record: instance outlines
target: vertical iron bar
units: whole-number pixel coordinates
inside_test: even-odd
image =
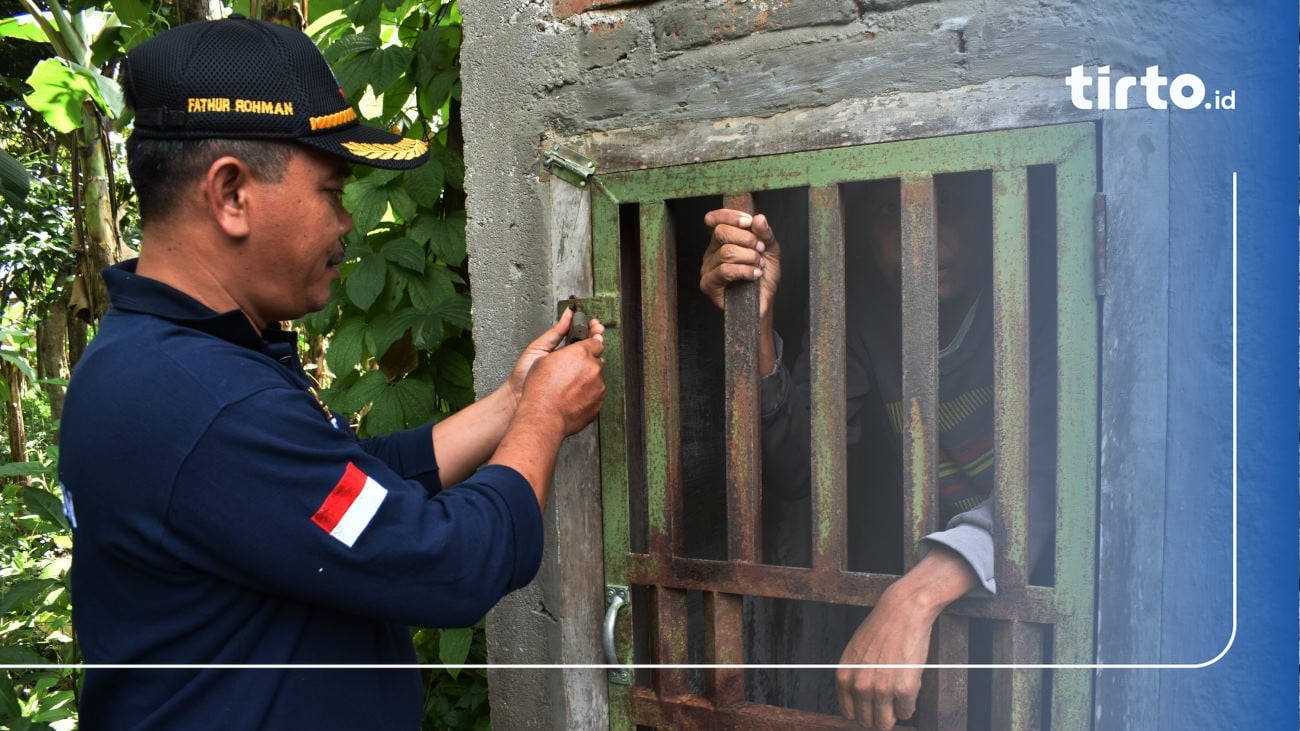
[[[968,684],[968,671],[963,669],[928,669],[924,671],[922,689],[918,704],[919,723],[921,731],[940,731],[961,730],[967,728]],[[969,649],[969,619],[943,613],[936,622],[931,642],[930,661],[935,664],[965,664],[970,662]]]
[[[1057,166],[1057,313],[1058,331],[1057,384],[1056,601],[1059,619],[1052,632],[1055,662],[1083,663],[1092,661],[1094,612],[1097,406],[1097,301],[1093,285],[1093,206],[1096,187],[1096,163],[1093,132],[1085,131]],[[1086,722],[1092,707],[1091,674],[1080,671],[1061,671],[1053,674],[1052,728],[1063,729]]]
[[[937,444],[938,324],[936,232],[933,179],[927,174],[904,175],[901,184],[901,261],[903,399],[905,431],[903,437],[904,507],[904,566],[907,571],[918,561],[918,541],[936,525]]]
[[[812,567],[818,571],[839,571],[845,569],[846,541],[845,523],[847,468],[845,385],[845,281],[843,207],[838,184],[809,189],[810,232],[810,297],[811,445],[812,520],[813,528]]]
[[[1030,365],[1029,316],[1028,202],[1026,169],[1019,168],[993,173],[993,250],[994,396],[995,502],[1002,527],[995,559],[995,570],[1000,594],[1021,595],[1028,575],[1028,438]]]
[[[992,728],[1010,731],[1037,731],[1042,728],[1043,711],[1041,702],[1043,670],[1028,668],[994,670],[993,683]],[[994,632],[994,663],[1024,665],[1043,663],[1044,639],[1044,626],[1013,620],[996,624]]]
[[[735,283],[727,289],[724,312],[726,429],[726,450],[727,556],[729,560],[756,563],[760,561],[761,478],[758,385],[759,342],[758,337],[760,283]],[[705,644],[709,662],[719,664],[744,664],[742,599],[739,595],[705,592]],[[714,669],[705,674],[706,694],[719,706],[744,701],[744,669]],[[753,196],[745,193],[724,196],[724,207],[754,214]]]
[[[760,284],[756,282],[734,283],[726,291],[724,322],[727,421],[726,426],[727,531],[728,559],[755,563],[760,561],[759,527],[761,498],[760,436],[759,432],[758,369],[759,350],[758,333]],[[745,193],[729,195],[724,198],[724,207],[754,213],[752,195]]]
[[[617,329],[605,341],[603,374],[607,391],[599,421],[605,575],[608,584],[626,585],[630,540],[628,450],[624,425],[627,417],[626,391],[624,387],[624,344],[622,330]],[[592,196],[592,247],[594,288],[597,295],[621,302],[621,250],[619,205],[605,196]],[[612,684],[609,689],[611,731],[622,731],[633,727],[630,686]],[[616,644],[620,661],[630,663],[632,659],[632,628],[637,607],[629,607],[624,610],[627,616],[617,625]]]
[[[705,663],[710,664],[742,665],[744,661],[742,596],[717,592],[704,592]],[[705,693],[719,708],[745,701],[744,669],[737,668],[715,668],[704,671]]]
[[[675,245],[673,232],[663,201],[643,203],[640,207],[640,231],[642,258],[642,333],[645,353],[651,354],[644,366],[644,431],[646,458],[649,531],[648,538],[650,553],[665,557],[680,554],[683,546],[681,500],[679,371],[678,367]]]
[[[658,664],[684,664],[688,663],[687,591],[654,586],[653,591],[655,605],[652,644],[652,662]],[[653,684],[657,695],[664,699],[685,695],[690,691],[687,670],[662,668],[653,672]]]
[[[656,354],[644,363],[644,432],[646,457],[648,518],[648,544],[650,552],[664,560],[681,553],[684,544],[681,494],[679,373],[678,369],[675,244],[674,232],[663,200],[640,204],[640,234],[642,265],[642,335],[645,353]],[[655,587],[652,625],[652,648],[656,664],[683,664],[687,662],[687,591]],[[689,689],[685,670],[659,668],[653,672],[653,684],[661,699],[684,695]]]

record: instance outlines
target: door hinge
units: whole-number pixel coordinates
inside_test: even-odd
[[[543,166],[553,175],[571,184],[581,188],[586,188],[588,179],[596,172],[596,163],[577,152],[564,146],[557,146],[543,152]]]
[[[1106,193],[1095,193],[1094,204],[1094,219],[1095,273],[1095,292],[1098,297],[1106,296],[1107,284],[1107,228]]]

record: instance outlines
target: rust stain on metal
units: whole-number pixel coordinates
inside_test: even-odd
[[[724,339],[726,376],[725,397],[727,411],[726,434],[727,556],[733,560],[752,562],[760,560],[760,539],[761,467],[758,389],[758,364],[759,350],[758,333],[760,284],[756,281],[730,285],[726,293],[724,317]],[[751,213],[755,211],[752,196],[745,193],[725,197],[723,206]]]
[[[809,196],[811,257],[809,274],[811,350],[810,354],[812,421],[811,452],[813,567],[822,570],[840,570],[845,567],[846,533],[845,525],[847,470],[845,371],[845,280],[843,212],[838,185],[810,189]]]
[[[938,367],[938,320],[936,232],[933,180],[927,173],[903,177],[901,187],[901,262],[903,400],[909,432],[903,441],[904,503],[905,516],[904,545],[905,568],[909,569],[917,562],[919,540],[936,526]]]

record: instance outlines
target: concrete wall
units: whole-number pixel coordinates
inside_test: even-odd
[[[540,150],[559,141],[585,151],[603,170],[1085,118],[1069,106],[1063,79],[1072,66],[1110,64],[1116,74],[1192,59],[1211,44],[1222,59],[1250,52],[1249,14],[1226,14],[1202,0],[1167,2],[1037,0],[913,2],[897,0],[657,0],[557,18],[550,0],[476,0],[462,4],[466,37],[462,58],[469,222],[468,237],[477,339],[476,384],[484,392],[503,380],[520,348],[552,320],[557,293],[583,286],[583,276],[561,267],[563,242],[581,241],[582,216],[554,213],[581,209],[542,174]],[[594,442],[590,434],[568,447],[548,515],[548,553],[540,581],[506,599],[490,618],[489,649],[493,663],[600,662],[594,640],[582,633],[601,608],[596,579],[568,559],[596,549],[588,506],[600,498],[590,478]],[[1185,262],[1176,251],[1159,263],[1134,259],[1134,280],[1150,265],[1166,270],[1175,290],[1167,300],[1175,319],[1169,326],[1172,394],[1155,394],[1172,405],[1167,429],[1196,460],[1170,456],[1170,472],[1185,482],[1228,480],[1220,433],[1205,430],[1223,416],[1221,400],[1189,402],[1188,393],[1222,388],[1226,352],[1195,343],[1224,337],[1222,251],[1193,251],[1213,268]],[[597,671],[495,670],[491,673],[494,728],[591,728],[602,724],[603,675]],[[1188,604],[1219,586],[1192,562],[1178,561],[1168,602],[1155,601],[1155,631],[1168,636],[1144,639],[1177,663],[1206,658],[1202,647],[1220,648],[1225,607],[1216,603],[1187,625]],[[1146,699],[1117,694],[1117,703],[1150,704],[1144,714],[1117,707],[1102,713],[1098,728],[1124,728],[1125,718],[1160,719],[1158,728],[1236,727],[1191,675],[1170,676],[1169,694],[1148,674],[1137,678]],[[1222,506],[1191,512],[1174,496],[1168,550],[1185,555],[1188,543],[1228,519]],[[1203,161],[1176,159],[1171,178],[1217,174],[1221,157]],[[1155,228],[1196,237],[1199,219],[1184,217]],[[593,608],[572,601],[558,589],[565,580],[580,584]],[[1223,569],[1223,544],[1212,542],[1214,574]],[[1219,186],[1197,191],[1209,200],[1223,195]],[[1222,681],[1240,680],[1238,671],[1226,669]],[[1164,553],[1163,537],[1145,539]]]

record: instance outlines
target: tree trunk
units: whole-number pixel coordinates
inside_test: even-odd
[[[84,127],[95,134],[86,140],[86,145],[82,150],[83,200],[85,205],[86,245],[97,288],[93,320],[98,321],[106,312],[108,305],[107,292],[99,273],[104,268],[117,263],[125,257],[127,252],[120,239],[110,191],[109,164],[106,142],[107,131],[99,122],[97,111],[88,102],[87,117],[96,120]]]
[[[175,4],[177,12],[178,24],[184,24],[197,21],[219,19],[222,15],[222,4],[214,0],[178,0]]]
[[[86,322],[81,318],[70,308],[65,308],[65,317],[67,325],[66,333],[67,337],[68,368],[69,374],[75,367],[87,346],[88,338],[88,330]]]
[[[27,462],[25,425],[21,406],[21,396],[23,381],[22,374],[14,364],[7,361],[0,361],[0,370],[7,386],[9,395],[5,404],[5,415],[9,445],[9,462]]]
[[[302,30],[306,28],[308,16],[308,4],[307,0],[250,0],[250,15],[256,18]]]
[[[38,376],[43,379],[68,379],[68,358],[65,346],[67,342],[67,305],[57,302],[51,309],[47,316],[38,322],[36,328],[36,362]],[[56,439],[58,425],[61,415],[65,390],[63,386],[47,383],[42,385],[49,399],[52,420],[55,426]]]
[[[317,387],[322,389],[329,386],[333,377],[328,370],[325,359],[326,353],[325,341],[324,337],[316,335],[307,338],[305,343],[306,351],[304,362],[304,367],[316,382]]]

